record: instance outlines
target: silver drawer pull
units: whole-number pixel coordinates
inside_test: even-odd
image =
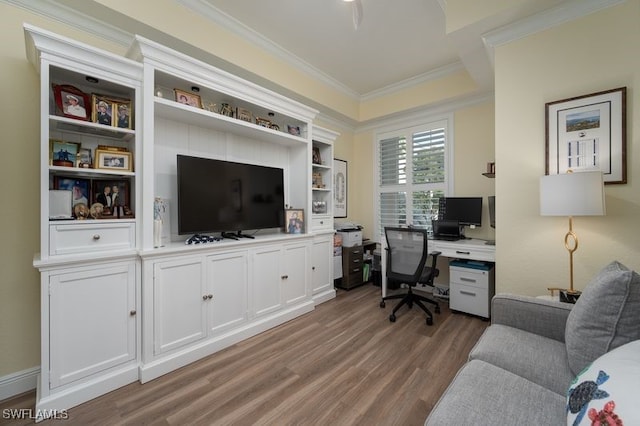
[[[477,281],[474,279],[467,278],[463,277],[460,277],[460,280],[462,281],[474,283]]]
[[[456,250],[457,255],[458,254],[461,254],[470,255],[470,252],[468,251],[464,251]]]
[[[92,238],[93,238],[94,241],[96,241],[100,239],[101,238],[99,234],[94,234]]]
[[[476,296],[476,293],[469,292],[465,291],[460,291],[460,294],[471,296]]]

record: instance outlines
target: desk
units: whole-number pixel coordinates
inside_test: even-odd
[[[483,261],[495,262],[495,245],[487,245],[485,240],[475,239],[463,239],[455,241],[446,241],[429,239],[428,244],[428,252],[439,251],[442,253],[439,257],[445,257],[453,259],[465,259]],[[387,289],[386,274],[386,240],[383,238],[381,254],[382,282],[382,297],[386,296]]]

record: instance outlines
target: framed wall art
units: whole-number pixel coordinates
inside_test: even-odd
[[[546,118],[546,174],[560,174],[570,171],[602,170],[605,184],[623,184],[627,182],[626,158],[626,87],[623,87],[577,97],[551,102],[545,104]]]
[[[334,210],[334,218],[347,218],[347,161],[336,159],[334,159],[333,168]]]
[[[114,120],[114,104],[112,100],[102,95],[92,94],[92,110],[91,121],[100,124],[109,126],[113,126]]]
[[[67,142],[60,140],[52,140],[50,142],[50,153],[51,163],[53,166],[68,167],[75,167],[80,147],[80,143],[71,142]]]

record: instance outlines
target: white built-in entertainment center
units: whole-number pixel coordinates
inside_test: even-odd
[[[27,56],[39,72],[41,84],[41,248],[33,263],[41,272],[41,366],[36,409],[67,409],[136,380],[143,383],[314,309],[317,304],[335,297],[332,266],[333,258],[332,167],[335,132],[313,126],[316,110],[147,39],[137,36],[125,58],[25,24]],[[205,244],[185,245],[188,235],[177,234],[176,156],[187,155],[283,169],[285,205],[305,212],[305,231],[293,234],[278,228],[250,232],[255,238],[226,239]],[[127,106],[130,121],[101,122],[95,114],[100,100],[107,100],[114,115]],[[96,204],[99,194],[106,185],[119,192],[119,203],[108,207]],[[87,115],[78,117],[65,109],[65,96],[80,98]],[[194,106],[176,102],[174,89],[197,95],[203,104]],[[167,211],[162,215],[163,227],[158,226],[158,200]],[[84,195],[74,185],[87,188],[84,203],[74,201]],[[156,237],[164,227],[163,239]]]

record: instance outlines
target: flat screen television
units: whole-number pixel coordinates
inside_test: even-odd
[[[177,155],[178,234],[193,234],[219,232],[240,232],[244,230],[252,230],[282,227],[284,210],[284,169],[182,155]]]
[[[482,197],[446,197],[440,198],[439,207],[438,219],[441,220],[453,221],[457,220],[460,226],[481,226],[482,212]]]

